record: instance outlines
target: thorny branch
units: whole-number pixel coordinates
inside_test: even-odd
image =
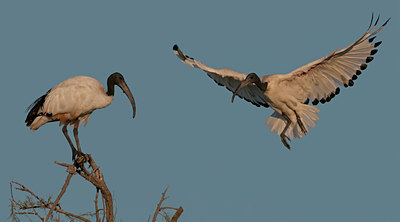
[[[30,190],[23,185],[15,181],[10,181],[11,195],[11,216],[16,215],[36,215],[41,221],[45,221],[45,218],[40,216],[36,209],[41,209],[45,210],[47,209],[51,209],[51,206],[55,205],[57,208],[54,209],[55,212],[87,222],[91,221],[79,215],[77,215],[64,211],[59,204],[55,204],[50,201],[50,198],[46,201],[40,198]],[[23,202],[19,201],[15,201],[13,193],[13,188],[20,191],[27,192],[29,195],[34,197],[37,201],[35,202],[31,201],[29,197]],[[19,187],[13,187],[13,184],[17,186]]]

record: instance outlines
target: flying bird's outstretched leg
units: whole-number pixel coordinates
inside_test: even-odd
[[[300,117],[295,110],[293,110],[296,116],[297,120],[297,122],[302,131],[305,135],[308,133],[307,130],[304,125]]]
[[[76,155],[77,157],[78,152],[75,148],[68,134],[67,127],[68,124],[65,124],[62,129],[62,131],[68,142],[71,148],[72,152],[72,160],[76,159],[75,158]]]
[[[282,113],[282,115],[285,119],[287,121],[286,124],[285,128],[283,130],[280,135],[282,143],[290,150],[290,146],[287,141],[286,139],[289,139],[287,140],[291,141],[289,137],[286,136],[286,131],[287,131],[289,127],[292,122],[288,116],[286,114]]]

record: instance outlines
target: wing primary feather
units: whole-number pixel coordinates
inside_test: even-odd
[[[374,27],[377,25],[380,18],[380,15],[378,15],[378,17],[374,25]]]
[[[373,22],[374,17],[374,13],[372,11],[372,15],[371,20],[369,26],[367,30],[369,30],[370,29]]]
[[[389,21],[391,18],[389,18],[382,26],[382,27],[386,26]]]

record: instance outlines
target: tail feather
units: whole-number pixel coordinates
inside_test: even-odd
[[[304,104],[299,104],[299,110],[296,111],[300,117],[307,132],[309,131],[309,127],[314,127],[316,124],[316,122],[319,118],[318,114],[319,110],[317,107],[311,106]],[[286,125],[286,121],[279,113],[275,112],[266,120],[265,125],[270,127],[270,131],[276,134],[280,135]],[[292,139],[295,138],[300,138],[305,135],[297,122],[293,122],[289,127],[286,133],[287,136]]]

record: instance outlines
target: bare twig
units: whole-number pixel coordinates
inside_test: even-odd
[[[55,209],[56,212],[61,213],[65,215],[67,215],[73,217],[74,217],[81,220],[85,222],[91,222],[90,220],[78,215],[73,214],[60,209]]]
[[[73,173],[71,172],[70,171],[63,186],[60,193],[59,194],[56,200],[53,204],[51,208],[50,209],[49,213],[48,213],[46,218],[45,221],[45,222],[48,221],[52,213],[56,207],[59,201],[65,192],[67,187],[68,187],[71,177],[72,179]]]
[[[94,200],[95,204],[96,222],[100,222],[99,214],[98,203],[98,198],[99,190],[97,189],[96,193],[95,202]]]
[[[152,222],[155,222],[159,213],[162,211],[165,213],[163,210],[167,210],[168,209],[172,210],[176,210],[176,211],[171,220],[171,222],[177,222],[178,219],[181,215],[183,211],[183,209],[181,206],[178,208],[166,206],[162,207],[163,200],[164,202],[168,197],[165,196],[167,191],[169,187],[168,185],[167,187],[163,193],[162,192],[162,196],[158,204],[153,217]],[[148,221],[149,222],[150,220],[150,215]]]
[[[181,205],[179,208],[175,213],[171,220],[171,222],[177,222],[178,218],[180,217],[183,212],[183,209]]]
[[[54,209],[55,212],[81,220],[85,222],[89,222],[91,221],[81,216],[73,214],[69,212],[62,210],[59,204],[55,203],[51,204],[51,202],[50,198],[46,201],[40,198],[34,193],[26,187],[23,185],[17,182],[13,181],[10,182],[11,192],[10,190],[11,196],[11,200],[12,210],[11,208],[12,214],[25,215],[29,214],[34,215],[36,215],[41,221],[45,221],[45,218],[41,217],[37,211],[34,209],[51,209],[52,206],[57,206],[59,207]],[[13,188],[12,184],[15,184],[21,187],[16,187],[15,189],[25,192],[34,197],[38,200],[39,204],[32,203],[29,205],[26,203],[22,204],[15,200],[14,197],[12,189]],[[21,210],[24,210],[24,212],[14,212],[14,204],[18,206]],[[25,211],[27,210],[32,210],[30,211]]]
[[[15,181],[11,181],[10,184],[12,188],[12,183],[15,184],[19,185],[21,187],[17,188],[19,187],[15,188],[15,189],[27,192],[30,194],[43,204],[46,204],[43,199],[39,198],[38,196],[28,189],[23,185]]]
[[[165,197],[165,195],[169,187],[168,185],[167,187],[163,193],[162,192],[162,196],[158,204],[157,205],[156,211],[155,211],[152,222],[155,222],[158,215],[161,209],[160,210],[163,201],[169,197]]]
[[[179,210],[179,208],[173,207],[161,207],[160,210],[161,211],[165,209]]]
[[[105,201],[103,197],[102,196],[102,200],[103,212],[103,217],[102,222],[106,221],[105,220],[105,214],[104,210],[105,206]]]
[[[30,214],[35,215],[42,221],[44,221],[44,218],[39,215],[34,209],[33,212],[18,212],[15,214],[20,214],[21,215],[26,214]]]

